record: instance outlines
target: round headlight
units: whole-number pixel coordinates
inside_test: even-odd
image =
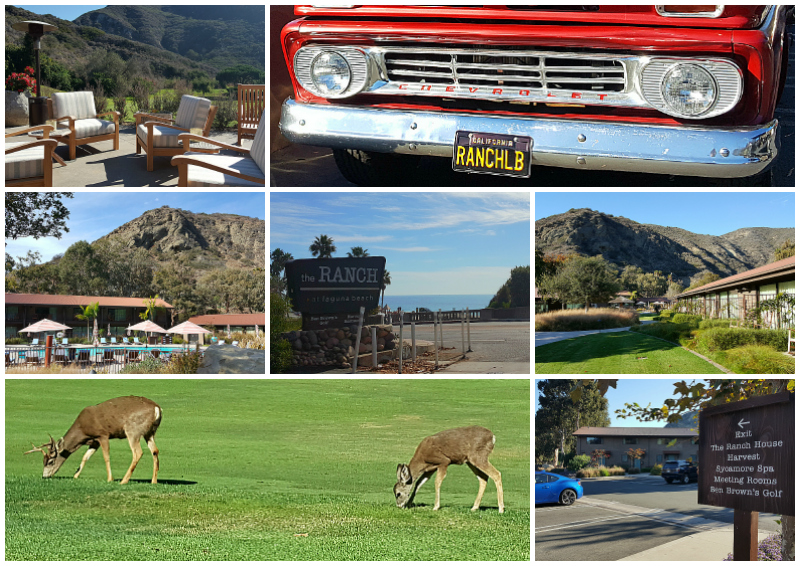
[[[714,105],[717,99],[718,93],[716,82],[711,74],[702,67],[694,64],[683,64],[679,63],[670,69],[665,75],[661,86],[663,98],[670,110],[678,115],[688,117],[698,117],[709,111]]]
[[[330,51],[325,51],[316,55],[311,64],[311,77],[314,85],[323,96],[330,95],[336,96],[344,92],[350,84],[351,80],[351,72],[349,64],[340,54]]]

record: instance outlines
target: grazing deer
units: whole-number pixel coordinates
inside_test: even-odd
[[[412,459],[409,464],[398,464],[397,469],[397,482],[394,488],[397,507],[404,508],[411,504],[417,491],[434,473],[438,472],[435,481],[435,500],[434,511],[440,509],[440,487],[446,475],[448,466],[452,464],[460,465],[466,463],[479,480],[479,491],[471,511],[478,510],[489,477],[494,481],[497,491],[499,513],[503,513],[504,509],[501,473],[487,460],[495,445],[495,438],[492,432],[484,427],[473,426],[446,430],[425,438],[418,446]]]
[[[33,449],[24,453],[42,452],[44,456],[43,478],[52,478],[68,457],[84,445],[89,446],[74,477],[78,478],[86,463],[100,446],[106,465],[108,482],[113,481],[109,456],[109,439],[118,439],[127,438],[133,454],[132,462],[120,484],[127,484],[143,453],[140,442],[144,438],[153,456],[153,474],[151,483],[156,484],[159,465],[158,451],[154,439],[155,434],[161,422],[162,410],[156,403],[143,397],[129,396],[112,399],[83,409],[65,435],[56,443],[50,435],[50,442],[38,447],[33,444]]]

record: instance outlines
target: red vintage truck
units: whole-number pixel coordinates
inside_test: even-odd
[[[773,117],[787,77],[790,35],[786,24],[794,19],[793,6],[689,5],[461,5],[457,6],[341,5],[295,6],[296,20],[283,27],[281,41],[295,93],[282,104],[280,131],[292,142],[333,148],[336,162],[346,179],[360,185],[394,184],[425,155],[452,159],[453,170],[527,177],[535,165],[590,170],[627,171],[736,179],[764,174],[779,151],[778,121]]]

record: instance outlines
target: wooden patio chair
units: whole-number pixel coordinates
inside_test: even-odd
[[[172,164],[179,167],[179,187],[229,187],[248,186],[261,187],[265,186],[265,139],[264,112],[261,116],[255,138],[249,150],[192,134],[183,134],[179,136],[185,146],[192,140],[200,141],[242,154],[238,156],[201,154],[192,152],[172,158]]]
[[[31,186],[52,187],[52,155],[58,144],[55,139],[50,139],[49,134],[54,130],[52,126],[39,126],[4,135],[7,139],[29,133],[35,130],[42,131],[43,139],[32,141],[5,142],[5,187],[13,187]]]
[[[158,156],[173,156],[182,154],[187,150],[179,139],[179,134],[202,128],[203,136],[208,136],[217,109],[207,98],[183,95],[174,121],[162,117],[140,112],[134,114],[136,126],[136,154],[140,154],[143,149],[147,156],[147,171],[153,171],[153,157]]]
[[[114,351],[109,349],[110,350],[104,350],[103,354],[103,358],[102,361],[103,365],[111,365],[115,364]]]
[[[238,103],[237,146],[242,146],[242,139],[254,139],[256,134],[260,118],[265,108],[265,85],[246,85],[238,84]]]
[[[83,350],[78,352],[78,356],[76,362],[80,366],[82,367],[86,365],[91,363],[90,356],[90,350]]]
[[[52,98],[52,109],[53,117],[58,125],[63,127],[52,134],[53,139],[66,144],[69,148],[69,160],[76,160],[76,146],[106,141],[113,141],[113,151],[119,150],[119,125],[120,113],[116,111],[108,111],[97,114],[93,93],[89,91],[81,91],[69,93],[53,93]],[[100,120],[100,116],[111,116],[113,120]]]

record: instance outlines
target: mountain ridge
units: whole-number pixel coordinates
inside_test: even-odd
[[[621,268],[625,265],[635,265],[647,272],[658,270],[665,275],[672,273],[674,280],[681,280],[685,286],[696,274],[707,270],[724,278],[771,262],[775,248],[788,239],[794,240],[794,228],[769,228],[759,227],[743,228],[718,236],[694,233],[681,228],[639,223],[624,217],[611,215],[589,209],[571,209],[565,213],[553,215],[535,222],[535,248],[546,253],[579,254],[589,256],[602,255],[605,259]]]

